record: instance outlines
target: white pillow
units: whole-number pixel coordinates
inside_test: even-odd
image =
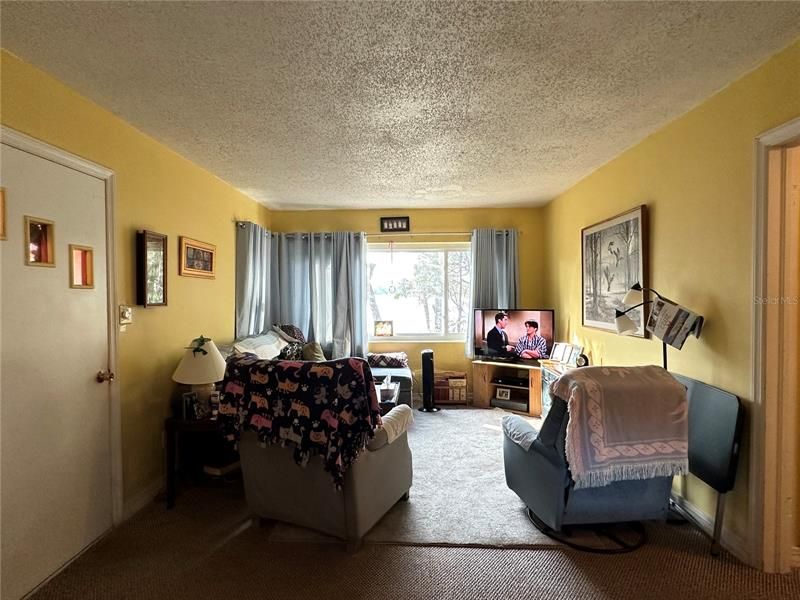
[[[246,352],[255,354],[262,359],[271,360],[277,357],[280,353],[282,349],[289,344],[274,332],[270,331],[262,335],[241,340],[234,343],[234,349],[239,352]]]

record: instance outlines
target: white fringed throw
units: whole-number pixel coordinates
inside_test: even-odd
[[[642,367],[587,367],[572,370],[551,384],[551,393],[567,401],[569,416],[566,434],[566,456],[576,488],[604,486],[617,481],[683,474],[688,472],[688,402],[685,388],[661,367],[646,366]]]

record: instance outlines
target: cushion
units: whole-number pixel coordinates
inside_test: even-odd
[[[296,342],[305,343],[306,341],[302,330],[294,325],[288,324],[273,324],[273,330],[284,339],[288,342]]]
[[[279,356],[280,352],[288,343],[274,332],[271,331],[261,335],[242,339],[235,342],[233,346],[235,351],[243,353],[251,353],[257,355],[260,359],[271,360]]]
[[[388,353],[368,353],[367,357],[368,363],[371,367],[396,368],[403,368],[408,367],[408,358],[406,352],[392,352]]]
[[[368,442],[367,447],[370,451],[375,451],[391,443],[400,436],[407,431],[413,420],[413,411],[409,406],[403,405],[398,405],[390,410],[387,414],[382,417],[382,426],[376,430],[373,439]]]
[[[322,362],[327,360],[319,343],[317,342],[309,342],[304,345],[303,344],[302,355],[303,360],[310,361]]]
[[[291,360],[298,361],[303,360],[303,344],[299,342],[290,342],[280,351],[279,358],[282,360]]]

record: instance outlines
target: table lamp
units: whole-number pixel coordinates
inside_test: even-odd
[[[226,367],[226,362],[212,340],[201,335],[200,337],[193,340],[186,350],[179,364],[172,377],[175,382],[192,385],[192,391],[197,393],[197,398],[207,406],[209,397],[214,390],[214,384],[223,379]]]

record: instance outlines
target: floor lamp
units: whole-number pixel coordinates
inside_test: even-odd
[[[645,305],[652,305],[651,312],[645,328],[662,341],[662,354],[663,368],[668,371],[667,356],[667,348],[668,344],[680,350],[689,334],[699,338],[704,321],[703,317],[668,299],[651,288],[644,288],[637,282],[628,291],[623,299],[625,310],[615,310],[615,325],[619,335],[630,335],[636,333],[639,329],[638,325],[626,314]],[[645,291],[653,294],[656,298],[644,299]]]

